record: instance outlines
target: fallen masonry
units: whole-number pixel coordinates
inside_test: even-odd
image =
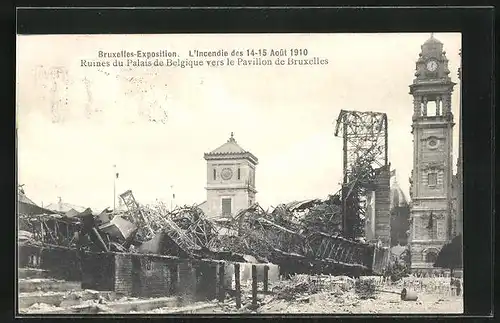
[[[198,207],[179,207],[171,211],[161,203],[154,205],[139,205],[130,190],[121,195],[128,212],[114,212],[107,209],[97,214],[88,208],[80,212],[73,209],[66,213],[20,214],[21,231],[18,235],[20,277],[18,283],[20,292],[19,303],[22,312],[39,313],[89,313],[146,311],[168,307],[179,307],[178,312],[191,311],[184,308],[188,304],[199,304],[192,311],[212,308],[204,303],[216,300],[223,301],[227,296],[240,298],[239,303],[244,302],[246,286],[251,286],[252,301],[250,307],[256,307],[258,295],[269,293],[282,278],[291,277],[298,273],[344,275],[355,277],[372,274],[381,274],[388,261],[388,249],[342,237],[338,227],[341,208],[338,197],[330,197],[326,200],[314,200],[279,206],[272,212],[265,211],[256,203],[225,221],[209,220]],[[331,221],[318,224],[314,217],[322,217],[327,212]],[[296,220],[295,215],[305,210],[309,212],[302,220]],[[111,295],[120,295],[126,298],[121,304]],[[69,298],[65,293],[79,291]],[[327,230],[333,234],[327,234],[321,230]]]

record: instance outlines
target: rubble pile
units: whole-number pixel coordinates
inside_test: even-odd
[[[319,203],[315,204],[310,208],[301,221],[302,228],[307,232],[328,232],[334,234],[341,234],[342,218],[342,208],[340,199],[338,195],[334,195],[329,197],[326,201],[322,201]]]
[[[298,294],[313,294],[317,293],[321,291],[323,286],[315,280],[311,279],[312,277],[308,275],[303,275],[299,274],[291,277],[291,280],[281,281],[271,290],[276,294],[277,299],[292,300],[297,299]]]
[[[69,247],[73,247],[76,245],[75,236],[75,232],[79,232],[81,225],[80,219],[73,217],[68,217],[64,215],[54,214],[19,214],[18,231],[18,241],[22,244],[32,244],[38,242],[42,242],[50,244]]]
[[[247,254],[250,249],[250,246],[246,240],[242,239],[242,237],[234,235],[220,235],[213,238],[209,243],[208,248],[216,252],[227,252],[232,251],[236,253]]]
[[[272,289],[273,293],[276,295],[276,299],[281,299],[289,301],[296,300],[304,300],[313,295],[321,293],[328,293],[329,295],[340,296],[353,289],[355,283],[354,279],[346,276],[314,275],[297,274],[290,277],[290,279],[277,282]]]
[[[143,206],[142,210],[147,218],[148,218],[153,231],[158,232],[164,229],[166,225],[170,225],[165,219],[171,219],[186,236],[198,246],[207,248],[211,240],[217,236],[218,232],[213,223],[206,218],[202,210],[196,206],[187,206],[177,207],[170,212],[164,202],[158,201],[156,204]]]
[[[339,193],[322,200],[317,199],[281,204],[269,212],[256,203],[225,220],[207,218],[198,206],[183,206],[170,210],[162,201],[149,205],[141,205],[135,199],[130,189],[120,195],[128,211],[124,212],[116,212],[106,209],[97,214],[88,208],[81,212],[71,210],[65,213],[45,215],[42,220],[34,222],[20,215],[22,232],[20,238],[86,251],[147,253],[185,258],[208,258],[222,260],[241,259],[243,255],[251,255],[259,262],[271,262],[291,269],[291,273],[303,273],[314,272],[358,275],[372,268],[374,246],[341,237],[342,208]]]
[[[376,290],[376,283],[373,278],[369,278],[365,279],[357,279],[355,283],[355,291],[357,295],[358,295],[360,299],[364,299],[375,298]]]
[[[241,211],[232,219],[224,224],[220,224],[220,226],[235,233],[230,235],[219,234],[210,241],[209,248],[215,251],[232,251],[251,255],[257,258],[268,258],[277,250],[289,251],[296,247],[300,247],[301,241],[297,238],[297,234],[293,231],[280,225],[276,222],[283,224],[286,220],[282,219],[275,222],[273,214],[265,211],[257,202],[247,209]],[[295,226],[290,222],[286,222],[288,227]]]
[[[284,255],[301,255],[307,257],[314,257],[314,252],[309,244],[308,237],[320,232],[327,232],[340,233],[341,217],[341,211],[338,197],[330,197],[327,201],[313,200],[279,205],[271,212],[266,211],[257,203],[242,211],[233,219],[227,223],[226,227],[232,229],[237,232],[236,236],[228,236],[220,235],[211,242],[210,247],[222,250],[233,248],[242,253],[247,253],[257,257],[278,258]]]
[[[273,215],[265,211],[256,203],[254,206],[244,211],[238,219],[238,229],[239,235],[243,237],[246,241],[246,245],[250,245],[253,254],[257,256],[265,256],[273,254],[277,249],[285,252],[295,252],[302,249],[302,241],[297,235],[295,231],[289,229],[289,227],[294,227],[292,223],[283,218],[279,221],[282,225],[275,223]]]

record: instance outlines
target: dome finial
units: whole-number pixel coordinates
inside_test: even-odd
[[[229,142],[235,142],[234,135],[233,131],[232,133],[231,131],[230,137],[228,141]]]
[[[430,37],[425,41],[424,46],[431,44],[434,45],[434,44],[438,44],[442,45],[442,44],[438,39],[434,37],[434,33],[432,33],[434,32],[430,33]]]

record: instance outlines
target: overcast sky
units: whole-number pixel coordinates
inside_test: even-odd
[[[415,34],[342,34],[180,35],[18,36],[17,75],[18,183],[25,184],[26,195],[39,204],[55,203],[60,195],[65,202],[100,209],[113,205],[114,163],[120,175],[116,182],[117,194],[131,188],[140,204],[160,199],[170,203],[171,185],[176,195],[175,204],[193,204],[205,201],[206,163],[202,155],[226,142],[232,131],[239,145],[259,158],[256,174],[257,201],[266,207],[299,199],[322,198],[339,190],[342,173],[342,139],[334,136],[334,122],[341,109],[386,112],[389,120],[389,157],[403,191],[408,194],[412,157],[411,120],[413,105],[408,85],[413,81],[420,46],[430,37],[428,33]],[[248,49],[307,48],[309,57],[328,58],[329,65],[299,66],[169,68],[164,67],[106,68],[82,67],[81,60],[97,60],[98,51],[156,51],[166,49],[187,58],[188,50]],[[460,60],[461,35],[435,33],[435,37],[444,43],[452,80],[458,83],[457,72]],[[457,157],[459,95],[460,89],[458,84],[452,98],[452,109],[455,116],[454,165]],[[148,121],[149,116],[165,122]]]

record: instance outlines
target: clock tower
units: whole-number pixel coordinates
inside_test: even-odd
[[[455,85],[449,77],[448,61],[442,43],[432,35],[421,47],[421,52],[416,63],[416,69],[415,78],[410,86],[410,93],[413,97],[413,112],[412,123],[413,145],[413,166],[410,191],[411,199],[411,216],[410,237],[412,268],[432,268],[438,253],[444,244],[451,240],[452,228],[452,180],[453,170],[452,166],[453,116],[451,109],[451,96]]]
[[[258,160],[253,154],[240,147],[231,132],[231,136],[226,143],[209,153],[205,153],[204,157],[207,162],[207,184],[206,189],[207,193],[206,210],[207,215],[211,217],[230,217],[247,208],[255,202],[255,196],[257,192],[255,188],[255,171]]]

